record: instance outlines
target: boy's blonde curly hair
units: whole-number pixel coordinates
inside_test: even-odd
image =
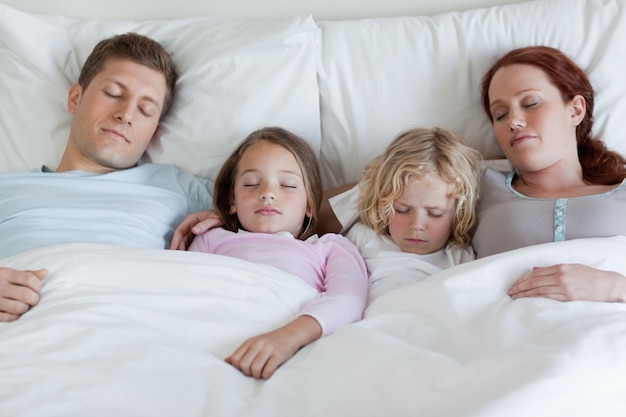
[[[389,235],[389,222],[394,213],[393,203],[403,192],[409,180],[419,178],[431,173],[437,173],[444,182],[453,185],[451,197],[456,200],[452,231],[449,242],[462,247],[467,245],[471,240],[471,231],[476,221],[476,205],[479,193],[480,169],[481,155],[475,150],[465,145],[463,138],[453,132],[439,128],[428,129],[419,128],[407,131],[396,137],[387,147],[383,153],[366,165],[360,185],[358,205],[362,222],[380,234]]]

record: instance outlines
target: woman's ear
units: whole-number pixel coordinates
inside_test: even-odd
[[[577,126],[581,123],[584,118],[586,114],[586,101],[582,95],[576,95],[571,101],[569,106],[570,108],[570,115],[573,125]]]

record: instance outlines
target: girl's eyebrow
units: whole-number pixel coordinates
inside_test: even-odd
[[[292,175],[300,177],[302,177],[302,175],[298,172],[297,172],[290,170],[280,170],[279,173]],[[241,175],[248,173],[257,173],[261,171],[255,168],[250,168],[252,169],[248,169],[241,172]]]

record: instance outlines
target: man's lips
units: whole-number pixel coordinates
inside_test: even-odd
[[[108,135],[114,138],[128,143],[130,142],[125,135],[117,130],[113,129],[103,129]]]

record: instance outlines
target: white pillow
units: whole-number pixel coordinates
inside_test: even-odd
[[[626,29],[625,2],[621,0],[555,0],[531,2],[444,14],[432,17],[407,17],[318,22],[322,30],[322,59],[319,77],[321,98],[322,140],[321,155],[325,184],[330,187],[357,181],[365,164],[376,155],[400,132],[409,128],[438,126],[450,129],[462,135],[487,158],[501,153],[495,141],[489,121],[483,112],[480,100],[480,83],[485,72],[497,58],[513,48],[531,45],[543,44],[560,48],[587,71],[596,90],[595,130],[612,149],[626,154],[626,130],[622,126],[626,118]]]
[[[73,19],[57,16],[24,13],[0,4],[0,143],[2,150],[0,157],[0,172],[26,171],[38,168],[43,164],[56,168],[67,140],[71,118],[66,108],[68,88],[77,80],[82,64],[98,41],[115,34],[133,31],[147,35],[161,42],[172,54],[180,76],[171,110],[164,120],[163,127],[147,153],[148,159],[160,163],[170,163],[206,177],[214,178],[223,161],[236,145],[253,130],[268,125],[282,126],[304,137],[319,151],[320,132],[319,101],[316,73],[319,56],[319,29],[310,16],[275,19],[248,19],[205,17],[155,21],[124,21]]]

